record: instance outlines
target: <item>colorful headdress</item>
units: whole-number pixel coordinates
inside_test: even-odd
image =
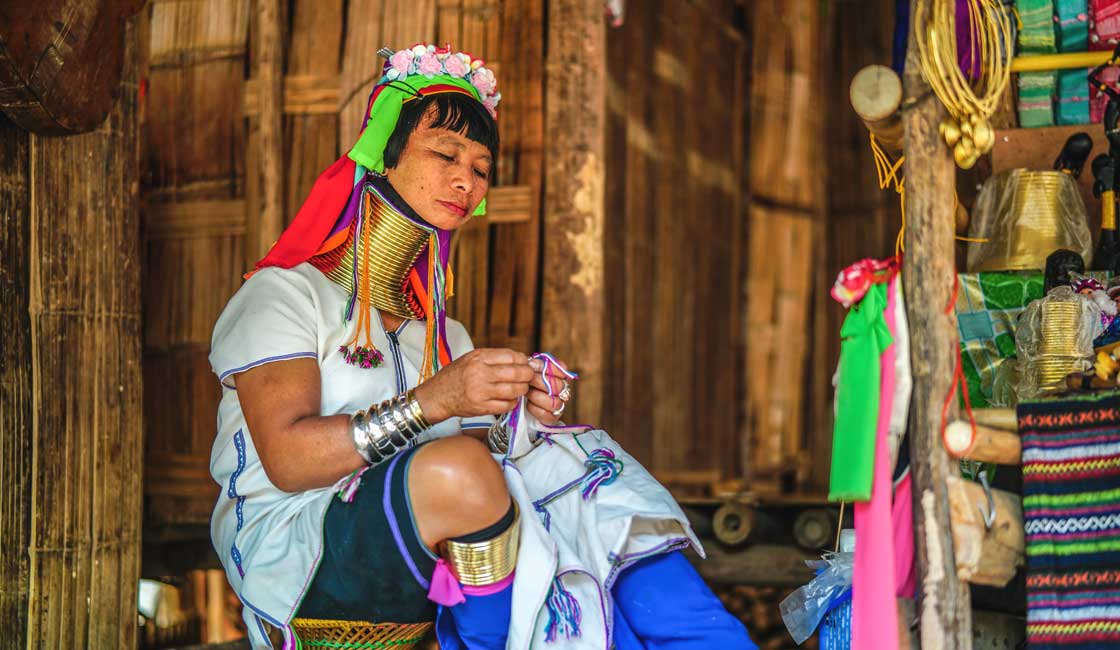
[[[290,268],[312,260],[331,277],[352,277],[353,283],[342,283],[351,293],[344,318],[352,319],[356,306],[360,307],[358,335],[366,334],[366,345],[354,339],[344,352],[348,361],[357,365],[377,365],[380,355],[369,343],[368,311],[373,306],[409,318],[424,316],[428,325],[428,346],[421,372],[422,381],[451,360],[445,330],[450,233],[427,223],[410,209],[383,179],[368,177],[368,171],[380,175],[385,173],[384,150],[406,103],[440,93],[462,93],[481,103],[494,117],[500,98],[493,73],[478,60],[465,53],[452,52],[450,46],[419,45],[395,52],[385,49],[378,52],[387,59],[382,76],[369,97],[363,129],[352,149],[320,175],[292,222],[266,256],[255,265],[255,270],[271,266]],[[414,228],[426,241],[422,250],[376,250],[377,255],[406,255],[407,274],[400,287],[402,301],[378,300],[368,291],[370,260],[371,235],[385,229],[390,218],[394,228]],[[363,214],[378,220],[362,231]],[[485,214],[484,199],[473,214]],[[392,309],[398,304],[408,305],[408,310]]]

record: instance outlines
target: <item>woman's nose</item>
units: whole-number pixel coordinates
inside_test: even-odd
[[[454,189],[465,194],[469,194],[472,192],[475,180],[472,169],[468,166],[456,165],[452,174],[451,180],[451,184]]]

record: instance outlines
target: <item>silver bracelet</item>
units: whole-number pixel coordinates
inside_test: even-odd
[[[509,440],[508,427],[500,420],[496,420],[490,427],[487,434],[487,441],[491,451],[495,453],[504,454],[508,452]]]
[[[419,435],[431,427],[424,416],[412,389],[403,394],[374,405],[365,411],[359,411],[351,416],[350,423],[351,437],[359,454],[369,464],[376,465],[411,447]]]

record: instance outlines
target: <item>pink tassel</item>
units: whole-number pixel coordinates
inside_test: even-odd
[[[452,573],[445,560],[440,558],[437,563],[431,579],[428,599],[442,606],[451,607],[465,602],[465,597],[459,582]]]

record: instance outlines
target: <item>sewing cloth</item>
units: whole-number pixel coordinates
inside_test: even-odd
[[[857,501],[868,501],[871,495],[877,425],[879,416],[880,355],[891,342],[891,336],[884,318],[886,304],[886,283],[876,283],[871,286],[861,301],[852,306],[841,328],[841,347],[836,394],[836,409],[829,496],[830,500]]]
[[[235,384],[236,373],[270,363],[304,357],[318,362],[321,380],[321,416],[356,412],[417,385],[426,335],[424,322],[406,321],[396,332],[371,327],[372,342],[386,357],[382,366],[364,369],[346,363],[339,349],[354,337],[357,319],[343,320],[347,293],[306,262],[290,269],[265,268],[250,277],[230,300],[218,320],[213,333],[210,362],[224,389],[218,410],[218,430],[211,456],[210,473],[222,488],[211,521],[212,542],[235,592],[241,597],[248,631],[253,648],[269,648],[265,624],[284,629],[287,647],[292,647],[290,623],[324,554],[323,526],[328,507],[345,481],[336,486],[289,494],[277,488],[267,478],[242,413]],[[462,420],[452,417],[419,436],[418,443],[472,429],[489,428],[492,417]],[[458,357],[473,348],[463,325],[449,318],[446,328],[452,353]]]
[[[323,518],[339,492],[350,492],[357,501],[378,475],[371,470],[357,479],[343,477],[335,486],[293,494],[278,490],[266,477],[240,409],[233,377],[246,369],[285,359],[306,358],[318,360],[322,380],[322,415],[354,412],[417,385],[425,334],[423,323],[408,321],[396,332],[374,328],[372,343],[385,353],[385,365],[367,370],[346,364],[338,348],[353,337],[356,320],[342,320],[346,292],[307,263],[289,269],[265,268],[253,275],[230,301],[215,327],[210,361],[223,386],[218,435],[211,458],[211,474],[223,488],[211,523],[212,540],[234,589],[245,605],[244,614],[254,648],[268,648],[266,623],[283,631],[285,650],[297,645],[289,625],[310,585],[324,552]],[[521,406],[509,455],[494,455],[502,465],[509,491],[521,509],[521,543],[513,588],[513,608],[507,649],[519,650],[543,646],[549,617],[548,598],[563,588],[580,606],[578,633],[560,635],[547,645],[558,650],[611,647],[614,610],[611,589],[621,572],[641,560],[690,546],[704,553],[685,516],[670,494],[603,430],[554,436],[533,446],[527,442],[536,426]],[[419,442],[491,425],[493,418],[445,421],[426,433]],[[589,483],[589,455],[610,456],[619,463],[610,479]],[[451,352],[456,358],[473,347],[463,325],[448,318],[447,329]]]
[[[1027,639],[1030,649],[1039,650],[1116,648],[1120,642],[1120,432],[1120,394],[1110,393],[1103,396],[1023,403],[1018,406],[1018,422],[1022,440],[1023,500],[1027,563]]]
[[[893,650],[898,647],[897,607],[895,603],[895,567],[891,507],[892,484],[889,442],[896,387],[895,368],[896,346],[890,342],[880,354],[879,408],[874,453],[873,481],[870,501],[854,503],[854,520],[857,541],[854,560],[852,583],[852,647]],[[898,340],[896,313],[900,284],[898,275],[886,287],[887,298],[884,314],[887,327],[893,340]]]

